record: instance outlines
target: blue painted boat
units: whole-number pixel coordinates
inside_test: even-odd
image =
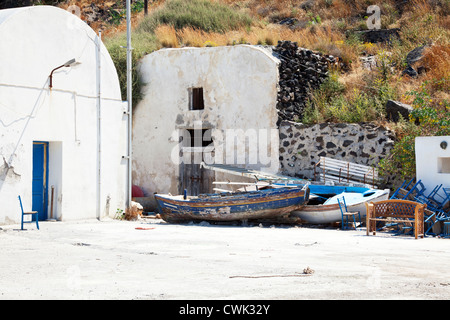
[[[263,188],[270,189],[277,188],[296,187],[308,184],[310,195],[307,204],[294,211],[287,217],[296,222],[298,218],[305,222],[316,224],[324,224],[337,222],[341,221],[341,214],[337,198],[344,196],[349,211],[360,211],[361,217],[365,217],[366,213],[365,202],[387,200],[389,197],[389,189],[382,190],[368,187],[364,184],[335,183],[330,185],[298,178],[266,173],[248,169],[222,165],[208,165],[201,163],[204,168],[238,176],[245,177],[258,180],[253,184],[248,182],[244,190],[259,189]],[[233,184],[225,182],[218,182],[218,184]]]
[[[308,205],[292,212],[291,217],[299,218],[303,221],[314,224],[324,224],[337,222],[341,221],[341,213],[337,199],[345,196],[345,199],[348,211],[359,211],[362,218],[366,216],[366,202],[375,202],[389,199],[390,189],[375,189],[363,187],[345,186],[337,186],[317,185],[311,184],[310,187],[311,196]]]
[[[307,185],[302,186],[282,188],[267,189],[247,192],[207,194],[192,197],[180,195],[176,196],[155,194],[161,218],[168,222],[179,222],[196,220],[211,221],[238,221],[281,218],[286,217],[293,211],[301,208],[309,201],[309,189]]]

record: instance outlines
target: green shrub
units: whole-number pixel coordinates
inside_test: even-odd
[[[415,138],[419,136],[433,136],[450,135],[450,102],[445,99],[439,102],[434,100],[426,90],[426,83],[421,86],[420,90],[414,90],[406,93],[414,98],[412,105],[414,109],[411,113],[409,119],[400,121],[396,129],[399,134],[399,138],[388,156],[382,160],[379,165],[380,169],[380,174],[384,176],[392,175],[401,177],[404,180],[414,178],[416,173],[415,152]],[[417,126],[416,122],[420,123]]]
[[[139,60],[145,55],[158,49],[158,42],[155,36],[151,34],[133,33],[132,38],[132,45],[133,49],[132,56],[132,102],[135,107],[141,98],[141,90],[142,86],[137,69]],[[127,45],[126,32],[112,37],[105,39],[105,44],[110,54],[118,73],[122,96],[124,102],[127,98],[127,52],[126,47]]]
[[[307,106],[304,113],[302,121],[305,123],[317,123],[326,121],[327,115],[327,110],[330,105],[333,98],[337,96],[341,96],[345,90],[345,86],[338,81],[338,73],[333,71],[330,75],[320,87],[320,88],[313,93],[311,100],[307,102]]]
[[[141,97],[141,84],[138,76],[137,65],[140,59],[145,55],[159,49],[160,44],[154,32],[158,26],[164,24],[174,26],[177,30],[187,26],[200,29],[209,32],[224,32],[230,30],[239,29],[243,27],[250,27],[252,22],[251,18],[244,14],[238,12],[225,5],[205,0],[169,0],[161,7],[145,18],[132,33],[133,61],[132,79],[133,83],[133,105],[135,106],[139,101]],[[119,77],[122,94],[122,99],[127,100],[126,48],[126,33],[121,33],[105,39],[105,44],[115,64]],[[137,1],[134,8],[138,11],[140,7],[136,7]],[[121,18],[120,16],[117,18],[120,23]]]
[[[339,82],[337,73],[332,73],[330,77],[323,83],[319,89],[314,91],[305,111],[302,121],[306,123],[335,122],[355,123],[372,121],[384,118],[384,106],[387,100],[392,98],[394,91],[386,82],[378,81],[376,87],[372,87],[367,91],[356,89],[349,93],[345,94],[345,86]]]
[[[377,98],[359,89],[354,89],[350,96],[346,97],[342,95],[333,97],[327,110],[326,117],[329,121],[338,122],[353,123],[374,121],[383,117],[383,111],[380,107],[380,103],[377,103]]]
[[[427,83],[424,83],[419,91],[414,90],[407,93],[409,95],[414,97],[413,105],[414,109],[410,115],[410,121],[418,121],[422,129],[422,135],[433,136],[450,135],[450,102],[445,99],[439,102],[435,101],[425,89]]]
[[[181,29],[185,27],[191,27],[209,32],[218,32],[223,33],[230,30],[237,30],[243,28],[249,28],[252,23],[252,19],[247,15],[236,11],[225,5],[215,2],[204,0],[169,0],[164,5],[142,21],[138,28],[138,32],[148,32],[153,33],[158,26],[162,24],[172,25],[176,29]]]
[[[382,159],[380,161],[378,165],[380,176],[385,177],[385,178],[391,176],[396,177],[396,180],[409,180],[415,177],[416,170],[415,165],[415,138],[422,135],[421,128],[413,123],[402,118],[396,126],[396,131],[400,133],[401,137],[394,145],[389,155]]]

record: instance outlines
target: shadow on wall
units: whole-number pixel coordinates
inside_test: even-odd
[[[2,166],[0,166],[0,192],[2,188],[2,187],[6,180],[7,179],[12,182],[15,183],[20,181],[21,177],[22,176],[14,171],[14,167],[9,165],[4,157],[2,157],[4,162]]]
[[[16,119],[8,123],[6,123],[0,119],[0,124],[3,128],[7,128],[21,121],[25,121],[24,128],[20,131],[20,135],[16,143],[12,143],[14,146],[8,158],[6,158],[7,156],[3,154],[0,155],[3,159],[3,163],[0,167],[0,192],[2,189],[3,185],[7,180],[13,183],[19,182],[21,175],[15,172],[14,167],[12,164],[18,148],[31,119],[35,117],[35,113],[44,102],[46,97],[42,98],[48,84],[47,79],[44,84],[41,88],[37,88],[16,86],[13,87],[20,89],[29,89],[40,90],[39,94],[29,115],[23,116]],[[10,85],[4,85],[7,87],[11,87]]]

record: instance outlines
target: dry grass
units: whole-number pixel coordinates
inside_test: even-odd
[[[433,93],[439,91],[446,92],[448,96],[450,92],[450,45],[435,44],[425,51],[424,57],[421,61],[421,65],[427,70],[423,80],[428,81],[430,88]]]
[[[156,28],[155,33],[156,36],[160,42],[163,47],[175,48],[179,47],[178,38],[177,39],[177,34],[174,27],[173,26],[165,25],[161,25]]]
[[[245,43],[256,45],[277,45],[278,41],[288,40],[297,42],[300,46],[338,57],[349,67],[339,74],[339,81],[345,85],[344,96],[349,99],[356,90],[371,90],[369,86],[374,86],[379,73],[365,70],[361,64],[359,57],[364,54],[369,55],[378,55],[383,52],[389,52],[389,65],[395,67],[388,80],[390,86],[395,89],[403,102],[410,102],[407,92],[416,91],[425,84],[429,92],[440,99],[448,98],[449,82],[438,81],[449,78],[450,62],[450,16],[446,13],[450,5],[445,6],[446,0],[413,0],[404,6],[401,15],[397,9],[395,0],[388,0],[378,3],[374,0],[361,1],[351,0],[210,0],[229,6],[238,12],[256,17],[251,26],[229,29],[223,32],[208,32],[192,25],[177,27],[173,24],[159,24],[154,31],[154,38],[141,35],[139,28],[134,35],[135,47],[180,47],[187,46],[198,47],[231,45]],[[367,5],[378,4],[381,9],[383,27],[401,27],[401,40],[390,45],[362,43],[359,39],[347,35],[354,30],[366,28],[365,17]],[[425,43],[435,43],[426,53],[422,63],[428,71],[416,79],[401,74],[405,67],[405,58],[409,51]],[[296,18],[299,24],[295,29],[274,22],[287,17]],[[143,12],[133,16],[133,25],[138,25],[143,20]],[[124,25],[119,25],[113,32],[125,30]],[[150,15],[156,6],[152,3],[150,10]],[[149,44],[141,46],[141,38]],[[81,4],[87,4],[93,1],[82,0]],[[166,1],[158,0],[159,8]],[[309,8],[301,5],[306,3],[310,3]]]
[[[202,30],[191,28],[193,27],[186,27],[176,32],[181,45],[185,46],[198,47],[203,47],[208,45],[213,46],[218,46],[227,45],[227,34],[212,32],[209,33]]]
[[[430,5],[428,0],[411,0],[407,5],[407,9],[408,7],[409,11],[413,12],[419,17],[429,13],[432,9]]]
[[[442,16],[438,17],[438,22],[439,26],[447,30],[450,30],[450,15],[445,15],[447,16]]]
[[[171,26],[160,25],[155,32],[163,47],[192,46],[196,46],[201,47],[207,45],[229,45],[242,43],[270,45],[276,45],[278,41],[285,40],[298,42],[299,46],[337,55],[350,54],[355,50],[347,47],[344,43],[344,36],[328,27],[322,27],[310,29],[292,30],[283,26],[271,24],[264,27],[257,26],[252,27],[249,31],[245,30],[229,31],[224,33],[206,32],[202,30],[189,27],[178,30]]]
[[[342,74],[339,78],[339,82],[343,84],[345,88],[346,93],[352,92],[355,90],[360,90],[367,86],[367,78],[370,74],[370,71],[366,70],[359,62],[358,65],[353,67],[352,72]]]

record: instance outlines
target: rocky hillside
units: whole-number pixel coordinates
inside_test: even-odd
[[[281,56],[278,108],[280,119],[312,124],[328,122],[340,123],[373,122],[395,131],[398,140],[392,152],[381,165],[381,169],[406,177],[414,176],[414,137],[421,135],[450,135],[450,0],[387,0],[383,1],[331,0],[148,0],[148,15],[144,13],[145,0],[132,0],[134,66],[143,55],[163,47],[234,45],[244,43],[273,47],[274,53]],[[0,8],[35,4],[56,5],[77,14],[96,31],[102,30],[105,42],[117,67],[124,97],[126,90],[126,56],[122,47],[126,44],[125,29],[125,0],[14,0],[2,0]],[[139,77],[134,69],[133,89],[134,105],[138,102],[140,94]]]

